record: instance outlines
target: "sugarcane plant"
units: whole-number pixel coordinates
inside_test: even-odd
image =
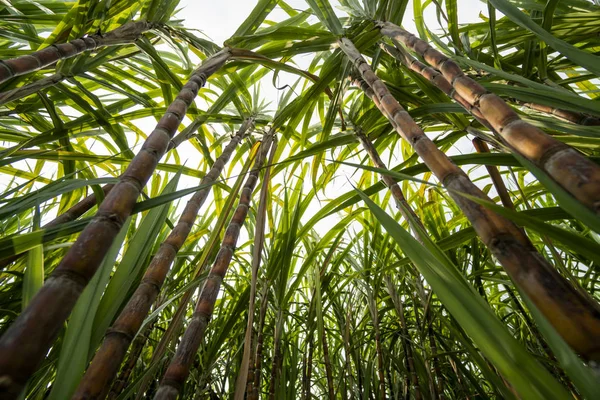
[[[0,398],[63,399],[297,399],[426,399],[430,398],[589,399],[597,397],[600,354],[600,239],[600,109],[598,105],[600,6],[586,1],[526,3],[509,0],[489,0],[475,23],[459,24],[459,15],[468,5],[458,2],[387,1],[259,0],[240,26],[222,25],[232,36],[222,44],[209,40],[185,19],[185,1],[167,0],[66,2],[13,0],[0,4],[0,360]]]

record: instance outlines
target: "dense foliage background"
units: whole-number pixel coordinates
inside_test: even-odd
[[[552,1],[491,0],[478,23],[458,25],[458,1],[339,0],[343,10],[334,9],[326,0],[307,0],[305,9],[295,9],[282,0],[261,0],[225,45],[232,49],[230,61],[211,75],[186,113],[167,154],[161,159],[119,234],[41,363],[29,377],[21,396],[32,399],[66,399],[74,394],[105,335],[145,279],[144,273],[181,216],[187,200],[201,189],[208,194],[156,297],[131,343],[117,377],[104,387],[112,400],[154,396],[194,314],[194,307],[222,242],[232,231],[228,226],[253,168],[258,181],[249,189],[249,208],[210,321],[179,392],[181,398],[355,398],[359,399],[484,398],[593,398],[600,390],[596,363],[600,350],[579,357],[514,283],[476,234],[470,222],[447,191],[356,82],[357,72],[337,41],[343,35],[354,42],[393,95],[428,136],[497,204],[484,204],[522,227],[541,255],[596,308],[600,285],[600,218],[533,165],[506,146],[490,129],[425,77],[401,62],[407,50],[380,33],[376,20],[402,24],[407,7],[412,7],[418,36],[456,61],[466,74],[509,103],[521,118],[598,163],[600,138],[600,6],[586,0]],[[181,23],[177,0],[107,0],[51,1],[8,0],[0,2],[0,60],[11,59],[89,35],[98,48],[0,82],[0,331],[7,332],[97,212],[97,205],[112,188],[201,61],[218,53],[222,47]],[[221,173],[200,183],[231,140],[240,140]],[[394,177],[406,201],[397,202],[379,174]],[[421,15],[434,8],[441,29],[430,30]],[[133,21],[148,21],[137,31],[108,33]],[[3,374],[22,360],[3,359]],[[382,160],[378,165],[368,153],[369,143]],[[399,45],[400,57],[394,59],[392,45]],[[46,329],[32,321],[32,331]]]

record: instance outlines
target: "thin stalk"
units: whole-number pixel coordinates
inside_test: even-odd
[[[71,58],[81,53],[88,51],[92,51],[100,47],[132,43],[136,40],[146,31],[154,28],[154,24],[144,21],[136,21],[127,23],[112,31],[102,34],[96,34],[77,39],[67,43],[55,44],[30,54],[11,59],[4,60],[0,60],[0,84],[12,78],[30,73],[65,59]]]
[[[411,338],[404,314],[404,309],[402,303],[395,287],[389,276],[385,276],[385,280],[386,286],[396,313],[400,321],[402,340],[402,344],[405,354],[405,364],[408,374],[410,384],[408,385],[408,390],[410,393],[410,387],[412,387],[415,399],[419,400],[422,398],[416,369],[414,361],[414,351]]]
[[[503,205],[507,208],[514,209],[514,204],[511,199],[506,186],[496,166],[484,165],[487,171],[498,194]],[[489,153],[490,151],[488,145],[484,141],[479,138],[474,138],[472,142],[475,148],[478,153]]]
[[[462,195],[463,193],[487,201],[491,201],[427,136],[391,94],[385,85],[371,69],[351,41],[343,37],[339,42],[342,49],[360,72],[362,77],[373,90],[374,95],[378,100],[385,116],[394,121],[393,125],[397,131],[412,147],[441,183],[448,189],[451,196],[467,217],[480,237],[517,285],[525,292],[571,347],[588,359],[600,360],[600,343],[597,339],[600,335],[600,307],[597,302],[579,292],[550,265],[538,252],[522,231],[510,221]]]
[[[383,354],[379,324],[378,312],[374,297],[370,297],[369,301],[370,300],[372,312],[371,311],[374,326],[375,340],[375,345],[377,356],[378,367],[379,389],[380,399],[384,400],[386,399],[385,384],[385,369],[384,365]]]
[[[254,246],[252,256],[251,274],[250,295],[248,311],[248,318],[244,341],[244,347],[241,367],[236,381],[235,400],[243,400],[247,387],[250,366],[253,368],[251,355],[254,353],[252,346],[252,334],[254,321],[255,307],[256,288],[258,277],[258,269],[260,265],[262,251],[264,246],[266,214],[267,206],[267,196],[270,179],[270,167],[272,163],[275,152],[271,152],[270,158],[264,174],[264,178],[262,182],[259,204],[256,220]]]
[[[228,226],[219,252],[200,293],[192,318],[184,334],[173,358],[163,377],[155,396],[156,400],[175,399],[179,395],[188,376],[191,365],[202,340],[212,314],[220,289],[221,284],[227,272],[240,231],[248,213],[251,197],[258,179],[258,174],[265,160],[273,139],[273,132],[268,132],[264,137],[253,168],[249,174],[241,194],[238,206]]]
[[[329,349],[328,342],[326,334],[326,329],[323,327],[321,335],[323,355],[325,368],[326,372],[327,385],[328,389],[328,400],[334,400],[335,398],[334,388],[333,381],[333,376],[330,357],[329,354]]]
[[[118,377],[113,384],[107,397],[107,400],[116,400],[121,393],[125,388],[129,381],[129,379],[147,341],[154,327],[156,320],[155,320],[147,326],[142,333],[139,334],[133,342],[132,346],[126,361]]]
[[[304,384],[305,390],[304,388],[305,397],[302,398],[305,400],[311,399],[311,382],[313,363],[314,347],[312,333],[308,337],[308,345],[307,368]]]
[[[195,193],[188,202],[177,223],[167,238],[160,246],[142,279],[140,284],[115,322],[107,332],[103,342],[93,359],[72,399],[92,399],[105,397],[131,342],[140,328],[163,284],[175,258],[191,231],[198,213],[209,194],[213,184],[217,179],[236,148],[251,127],[254,118],[247,118],[210,170],[201,181],[201,186],[207,185]]]
[[[283,316],[280,308],[277,314],[274,336],[274,344],[273,357],[271,369],[271,377],[269,385],[269,400],[276,400],[275,394],[280,375],[280,372],[283,359],[281,352],[281,335],[283,328]]]
[[[522,120],[514,110],[498,96],[489,92],[478,83],[466,75],[456,63],[432,47],[426,42],[390,22],[379,23],[383,35],[397,40],[421,56],[432,66],[440,71],[458,93],[472,105],[478,107],[480,112],[510,147],[543,170],[581,203],[596,213],[600,213],[600,167],[596,164],[569,146],[553,138],[534,126]]]
[[[542,113],[549,114],[563,120],[574,124],[592,126],[600,126],[600,119],[595,117],[590,116],[580,113],[572,111],[555,108],[550,106],[533,103],[524,102],[516,100],[517,103],[523,106]]]
[[[171,104],[153,132],[146,140],[140,151],[134,158],[115,186],[108,194],[98,209],[96,215],[79,236],[76,242],[72,245],[64,258],[28,306],[19,316],[0,339],[0,391],[15,397],[20,393],[28,379],[45,356],[58,334],[80,295],[95,273],[123,224],[130,215],[137,199],[146,183],[154,171],[159,160],[166,151],[170,140],[186,114],[188,108],[209,76],[218,69],[228,60],[230,52],[226,49],[205,60],[201,67],[196,70]]]
[[[258,400],[262,375],[262,357],[264,346],[264,329],[266,317],[266,313],[268,304],[268,286],[266,283],[263,287],[261,305],[259,315],[258,333],[255,358],[254,372],[254,378],[252,396],[247,400]]]
[[[381,174],[380,176],[392,194],[395,200],[397,208],[409,224],[416,238],[422,243],[421,232],[425,232],[425,228],[423,225],[421,220],[410,206],[397,182],[390,175]],[[360,129],[356,129],[356,136],[367,153],[375,167],[386,170],[388,169],[384,162],[381,159],[379,154],[370,140]]]

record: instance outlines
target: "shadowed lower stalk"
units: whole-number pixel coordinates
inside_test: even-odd
[[[271,375],[269,385],[269,391],[268,400],[276,400],[276,389],[277,389],[281,373],[281,369],[283,361],[283,357],[281,347],[283,324],[283,315],[281,309],[279,309],[276,316],[276,323],[274,324],[273,345],[273,356],[271,368]]]
[[[132,345],[127,358],[120,373],[114,382],[107,396],[107,400],[115,400],[127,386],[130,377],[149,337],[153,330],[154,329],[156,320],[154,320],[137,336]]]
[[[92,278],[126,219],[128,218],[142,189],[154,171],[160,159],[167,149],[169,142],[186,114],[188,108],[209,76],[217,70],[228,60],[229,51],[225,49],[209,58],[195,71],[179,93],[133,160],[100,206],[95,216],[82,232],[53,273],[29,304],[0,339],[0,392],[7,397],[15,397],[20,393],[26,382],[48,351],[85,287]]]
[[[262,376],[262,357],[264,345],[264,329],[268,304],[268,285],[264,284],[262,289],[261,304],[259,314],[258,333],[257,337],[254,369],[254,380],[252,383],[252,389],[251,396],[248,397],[248,400],[258,400]]]
[[[600,307],[594,300],[578,291],[565,279],[539,254],[526,236],[516,225],[485,207],[461,195],[463,193],[487,201],[491,201],[427,136],[391,94],[385,85],[374,73],[350,40],[343,38],[339,40],[340,46],[358,70],[365,81],[372,89],[381,106],[385,116],[394,121],[394,126],[399,134],[407,141],[441,183],[448,189],[451,196],[467,217],[482,240],[498,260],[515,283],[522,289],[571,347],[588,359],[600,360],[600,343],[597,339],[600,335]]]
[[[512,108],[498,96],[490,92],[466,75],[456,63],[432,47],[426,42],[397,26],[388,22],[378,24],[383,35],[399,41],[424,58],[426,62],[440,71],[458,93],[472,105],[477,106],[480,112],[510,147],[542,169],[580,202],[596,213],[600,213],[600,167],[572,148],[548,135],[536,127],[522,120]]]
[[[131,43],[138,39],[144,32],[154,27],[154,24],[144,21],[136,21],[127,23],[112,31],[102,34],[96,34],[77,39],[70,42],[52,45],[30,54],[11,59],[4,60],[0,60],[0,84],[12,78],[30,73],[65,59],[71,58],[81,53],[94,50],[99,47]]]
[[[99,399],[105,397],[127,351],[131,342],[140,328],[160,290],[171,266],[179,250],[185,242],[193,226],[199,210],[209,194],[213,184],[220,175],[225,165],[240,142],[247,133],[253,122],[253,118],[247,118],[239,130],[209,171],[201,181],[201,186],[207,185],[195,193],[188,202],[178,222],[167,238],[160,246],[142,279],[140,284],[115,322],[107,332],[103,342],[93,359],[72,399]]]
[[[258,179],[258,174],[265,160],[273,139],[273,132],[268,132],[264,137],[253,168],[249,174],[242,190],[239,202],[227,229],[219,252],[202,288],[191,320],[184,334],[173,358],[163,377],[159,388],[154,399],[176,399],[180,393],[188,376],[191,365],[201,343],[216,302],[220,289],[221,284],[227,272],[241,228],[247,216],[252,195]]]

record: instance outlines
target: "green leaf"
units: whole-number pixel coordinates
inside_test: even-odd
[[[445,306],[465,330],[479,348],[519,393],[523,397],[529,399],[567,399],[568,394],[558,381],[547,372],[508,331],[493,313],[489,307],[444,255],[440,249],[436,255],[417,241],[384,211],[359,190],[356,190],[371,211],[402,250],[413,262]],[[432,242],[429,246],[436,246]]]
[[[534,22],[515,6],[506,0],[489,0],[491,4],[518,25],[534,33],[537,37],[572,61],[593,73],[600,76],[600,58],[590,53],[583,51],[572,45],[564,41],[557,38]]]

